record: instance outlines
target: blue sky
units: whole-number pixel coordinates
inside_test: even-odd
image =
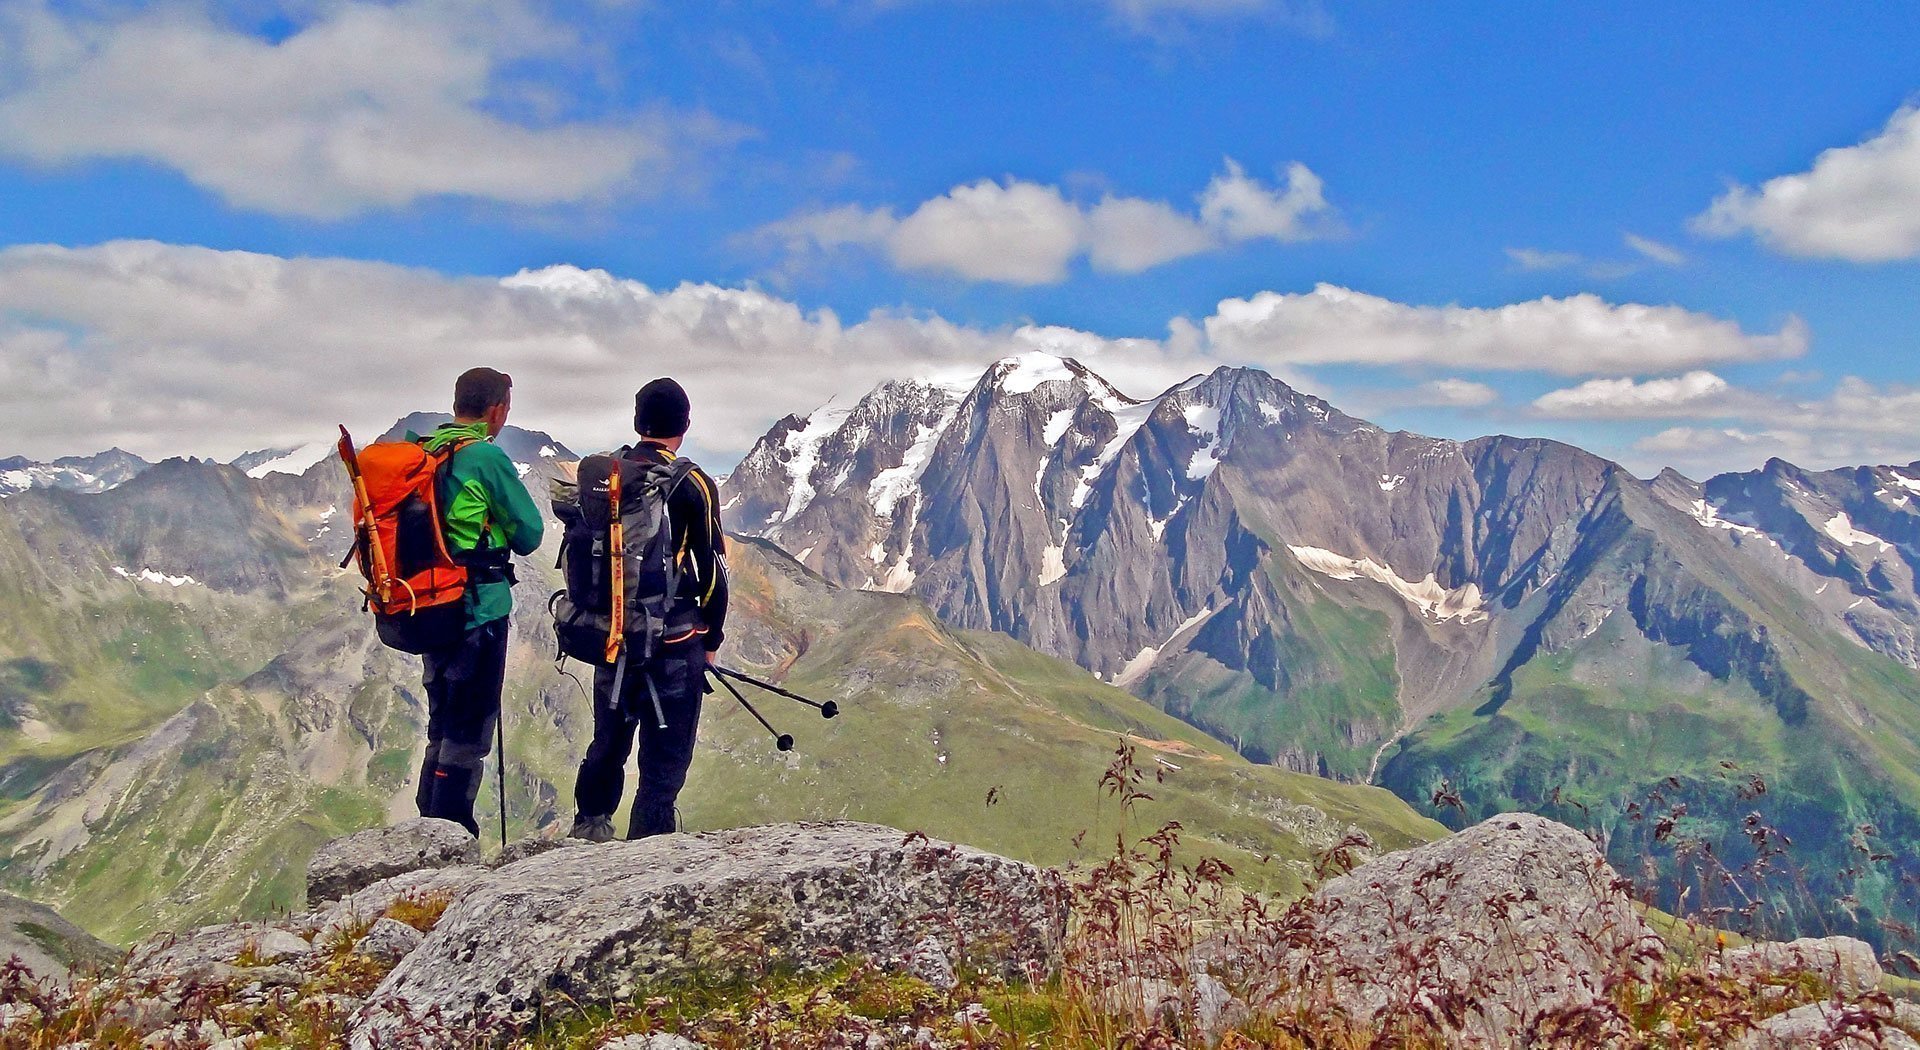
[[[1563,437],[1648,472],[1670,463],[1697,475],[1781,456],[1813,466],[1920,458],[1920,65],[1920,9],[1910,5],[1660,4],[1490,6],[1189,0],[848,0],[814,3],[185,2],[56,4],[0,0],[0,380],[0,451],[46,456],[118,443],[145,454],[218,454],[292,441],[329,423],[430,403],[469,360],[494,360],[520,377],[518,419],[587,446],[616,440],[630,390],[658,371],[685,376],[705,414],[702,453],[724,463],[777,417],[890,376],[960,368],[1035,345],[1075,352],[1137,394],[1217,363],[1259,365],[1376,421],[1459,438],[1498,431]]]

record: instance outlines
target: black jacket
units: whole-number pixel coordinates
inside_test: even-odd
[[[682,563],[681,599],[699,606],[703,646],[709,653],[717,650],[724,641],[724,626],[729,598],[725,556],[725,539],[717,499],[717,486],[705,472],[696,466],[668,497],[668,512],[673,541]],[[641,463],[668,463],[677,459],[675,453],[658,444],[642,440],[625,457]]]

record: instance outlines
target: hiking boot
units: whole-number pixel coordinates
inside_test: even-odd
[[[579,839],[599,843],[612,841],[615,836],[611,815],[588,818],[584,816],[577,818],[567,836],[568,838]]]

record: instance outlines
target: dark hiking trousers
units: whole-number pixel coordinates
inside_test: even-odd
[[[630,839],[676,831],[675,806],[693,756],[704,690],[705,650],[697,639],[665,647],[661,655],[650,661],[635,661],[627,667],[619,698],[612,697],[615,667],[596,667],[594,683],[594,736],[580,767],[575,789],[578,821],[612,818],[624,789],[624,770],[638,733],[639,779],[628,834]],[[650,674],[668,727],[660,730],[645,681]]]
[[[428,740],[415,802],[420,815],[451,820],[479,835],[473,807],[483,779],[485,760],[492,749],[496,722],[500,713],[508,637],[508,620],[503,617],[470,629],[458,648],[423,656],[425,690],[428,698]]]

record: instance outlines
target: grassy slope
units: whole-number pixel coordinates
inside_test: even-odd
[[[831,590],[779,553],[749,546],[736,552],[732,659],[844,704],[844,716],[830,723],[783,699],[762,697],[762,709],[800,740],[800,751],[783,756],[725,693],[709,699],[700,753],[682,807],[693,829],[785,819],[847,817],[889,823],[1047,863],[1072,860],[1081,830],[1087,855],[1098,854],[1118,812],[1097,785],[1121,738],[1135,740],[1148,767],[1166,772],[1134,819],[1138,831],[1175,818],[1186,824],[1192,849],[1227,856],[1255,884],[1290,890],[1311,854],[1355,825],[1389,848],[1427,839],[1442,831],[1383,790],[1339,785],[1256,766],[1146,703],[1000,635],[950,632],[909,598]],[[318,844],[339,833],[384,822],[396,799],[408,795],[420,741],[417,663],[371,646],[366,625],[340,591],[313,600],[328,611],[287,611],[287,618],[315,617],[276,666],[249,680],[154,704],[130,741],[99,741],[79,755],[88,776],[51,798],[46,776],[21,776],[0,832],[0,881],[59,907],[87,929],[121,944],[156,929],[287,909],[299,904],[305,859]],[[509,686],[510,806],[516,835],[571,815],[572,770],[585,743],[586,700],[542,661],[534,638],[518,655]],[[132,681],[131,652],[100,647],[100,672],[113,681]],[[85,841],[36,873],[48,843],[78,832]],[[122,694],[67,684],[81,700],[110,705]],[[491,839],[494,786],[490,777],[479,811]],[[23,749],[18,730],[0,729],[0,743]],[[531,612],[517,630],[529,638],[539,618]],[[185,707],[157,737],[150,735],[175,707]]]
[[[1200,727],[1256,760],[1270,761],[1287,752],[1315,755],[1326,775],[1353,782],[1365,779],[1375,745],[1366,738],[1390,731],[1399,720],[1393,646],[1384,615],[1365,608],[1347,608],[1303,590],[1290,590],[1293,621],[1273,642],[1277,660],[1289,677],[1279,689],[1266,687],[1251,673],[1226,667],[1208,656],[1188,650],[1171,656],[1151,672],[1141,692],[1164,709]],[[1270,562],[1268,572],[1277,579],[1285,570]]]
[[[1226,858],[1258,885],[1293,890],[1313,849],[1331,845],[1352,824],[1392,849],[1430,838],[1441,830],[1383,790],[1343,785],[1253,764],[1178,720],[1064,662],[1045,657],[1004,636],[947,630],[909,598],[859,593],[828,615],[836,622],[790,668],[789,684],[818,698],[838,699],[845,713],[829,722],[784,699],[748,697],[798,738],[799,752],[782,757],[753,721],[725,693],[710,697],[705,749],[696,761],[682,811],[691,827],[713,827],[748,819],[859,818],[919,830],[1044,863],[1061,863],[1103,852],[1116,825],[1118,807],[1101,795],[1100,780],[1122,739],[1137,746],[1141,762],[1165,775],[1135,815],[1135,830],[1149,830],[1163,820],[1181,820],[1191,846]],[[736,557],[736,581],[785,569],[768,562],[750,569]]]

